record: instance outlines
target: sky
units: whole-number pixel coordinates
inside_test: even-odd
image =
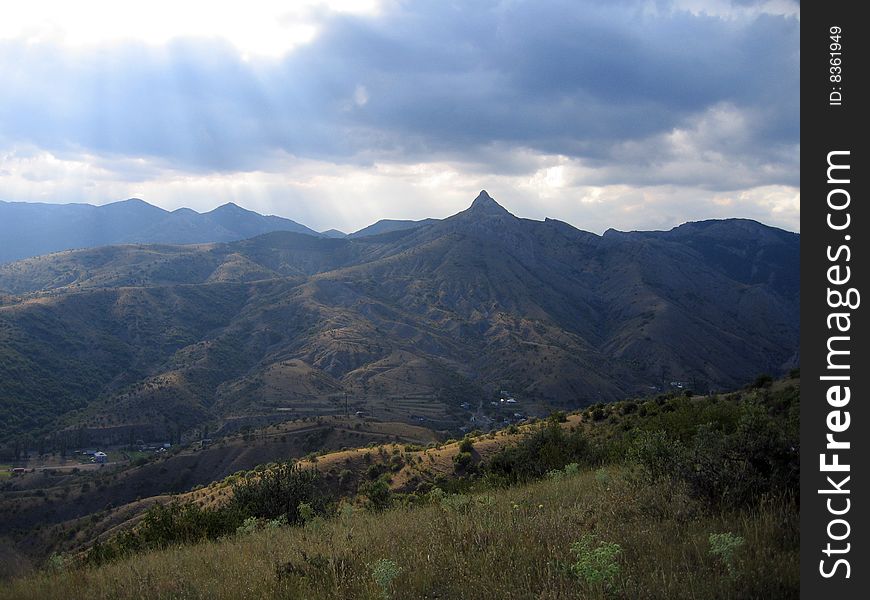
[[[665,229],[696,219],[742,217],[799,232],[799,2],[791,0],[541,0],[459,1],[327,0],[212,2],[152,0],[148,2],[30,0],[3,11],[0,36],[0,201],[101,204],[136,197],[170,210],[185,206],[203,212],[230,201],[260,213],[281,215],[317,229],[357,230],[381,218],[414,219],[448,216],[466,208],[482,188],[518,217],[557,218],[587,231]]]

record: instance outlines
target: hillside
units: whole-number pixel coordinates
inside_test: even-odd
[[[43,573],[0,584],[0,598],[108,597],[213,597],[412,598],[576,598],[797,598],[798,586],[799,380],[773,383],[760,379],[752,389],[720,396],[665,395],[592,407],[576,415],[560,415],[496,432],[469,436],[461,441],[426,446],[385,444],[330,453],[303,461],[294,471],[274,462],[177,497],[149,499],[84,519],[67,531],[93,539],[107,521],[115,526],[84,554],[56,554]],[[385,580],[378,577],[377,564],[396,572]]]
[[[190,244],[238,240],[273,231],[289,231],[319,236],[316,232],[291,220],[274,216],[264,216],[229,203],[203,214],[184,207],[170,212],[135,198],[99,206],[84,204],[50,204],[23,202],[0,202],[0,264],[68,249],[96,247],[117,244],[157,243],[162,244]]]
[[[560,222],[517,219],[483,192],[468,210],[426,226],[352,239],[328,239],[280,231],[237,242],[191,246],[125,246],[66,252],[0,266],[0,354],[0,433],[4,436],[70,428],[51,443],[62,444],[74,430],[85,430],[94,443],[125,442],[130,435],[159,440],[239,418],[271,419],[361,411],[383,419],[416,422],[437,429],[492,426],[518,414],[532,415],[676,387],[705,391],[738,386],[761,372],[780,374],[796,364],[798,345],[798,235],[742,220],[690,223],[668,232],[607,233],[600,237]],[[490,405],[507,394],[516,398],[516,408]]]
[[[300,459],[314,452],[332,452],[331,457],[343,456],[342,448],[391,443],[426,445],[436,441],[436,436],[425,428],[406,424],[338,417],[334,418],[301,419],[234,434],[227,432],[214,444],[202,447],[197,443],[185,447],[177,446],[167,453],[144,453],[128,449],[111,451],[112,464],[103,469],[72,454],[62,457],[46,457],[29,465],[31,472],[8,479],[0,479],[0,513],[13,518],[0,519],[0,554],[14,555],[23,564],[44,558],[48,549],[69,549],[91,543],[94,537],[141,516],[142,512],[157,501],[166,500],[171,493],[200,498],[225,478],[260,465],[292,458]],[[11,562],[9,568],[0,568],[0,579],[17,571]],[[9,474],[0,469],[0,476]],[[205,491],[190,492],[204,487]]]
[[[356,238],[382,234],[394,231],[399,231],[421,227],[437,223],[438,219],[431,219],[416,220],[408,220],[381,219],[375,223],[348,235],[351,238]]]

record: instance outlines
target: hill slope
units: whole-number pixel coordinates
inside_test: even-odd
[[[486,427],[518,413],[541,414],[556,406],[572,407],[678,385],[703,391],[741,385],[761,372],[781,373],[797,361],[799,236],[750,221],[733,220],[686,224],[671,231],[591,234],[561,222],[517,219],[483,192],[467,211],[425,226],[357,238],[329,239],[279,231],[239,242],[182,247],[128,246],[66,252],[0,266],[0,289],[9,293],[0,306],[0,433],[7,435],[66,425],[87,428],[109,440],[126,437],[129,425],[156,439],[230,417],[277,414],[337,414],[349,408],[384,418],[423,422],[435,428]],[[513,409],[497,402],[505,394],[517,398]]]
[[[57,555],[47,563],[48,572],[0,584],[0,597],[21,598],[87,597],[189,597],[439,598],[797,598],[799,585],[799,381],[792,379],[725,395],[704,397],[669,394],[593,407],[578,415],[553,414],[549,419],[482,435],[469,435],[460,442],[423,446],[391,444],[331,453],[301,463],[301,469],[273,462],[175,498],[152,498],[71,522],[55,533],[62,549],[80,548],[73,539],[83,534],[90,551]],[[379,581],[377,565],[393,570],[393,576]],[[152,467],[170,464],[171,458],[158,459]],[[108,482],[108,472],[96,476]]]

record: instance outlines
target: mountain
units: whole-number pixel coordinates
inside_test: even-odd
[[[241,241],[184,246],[115,246],[57,253],[0,266],[0,436],[70,428],[104,440],[155,439],[203,427],[358,411],[383,419],[422,422],[433,428],[484,427],[519,413],[534,414],[681,387],[703,391],[738,387],[762,372],[777,374],[797,365],[799,332],[799,235],[743,219],[689,223],[665,232],[607,232],[601,237],[556,220],[534,221],[515,217],[483,191],[467,210],[427,225],[359,237],[333,239],[290,232],[274,232]],[[516,400],[509,412],[498,401],[508,395]]]
[[[347,234],[339,230],[335,229],[330,229],[319,233],[321,236],[331,238],[342,238],[347,237]]]
[[[49,204],[0,201],[0,263],[76,248],[87,248],[118,244],[142,243],[184,244],[230,241],[248,238],[272,231],[290,231],[319,236],[316,232],[291,220],[273,216],[264,216],[231,203],[225,204],[207,213],[201,213],[185,208],[170,212],[136,198],[100,206],[81,204]]]
[[[373,224],[348,235],[351,238],[356,238],[409,229],[430,225],[440,220],[432,218],[420,220],[402,220],[382,219]]]

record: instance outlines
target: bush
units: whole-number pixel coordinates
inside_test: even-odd
[[[772,393],[764,390],[757,398],[745,398],[736,402],[710,404],[709,412],[679,407],[658,422],[666,429],[641,431],[630,444],[625,457],[639,465],[647,481],[669,478],[686,482],[693,496],[718,505],[747,506],[766,495],[799,495],[799,392],[791,387]],[[698,424],[691,422],[706,415],[711,421]]]
[[[643,475],[647,481],[652,482],[666,476],[674,474],[675,464],[682,459],[683,449],[680,443],[672,439],[665,431],[657,430],[655,431],[641,431],[633,441],[628,450],[627,458],[639,466]]]
[[[244,535],[252,533],[258,530],[259,526],[258,518],[254,517],[247,517],[242,523],[236,530],[236,533],[240,535]]]
[[[454,456],[453,463],[454,461],[454,467],[457,472],[467,470],[472,463],[473,458],[471,452],[460,452]]]
[[[279,463],[272,468],[261,473],[258,478],[246,480],[233,485],[233,497],[230,503],[231,509],[247,516],[269,519],[273,519],[283,515],[289,524],[297,524],[302,520],[297,507],[302,503],[308,503],[318,512],[323,512],[329,499],[321,482],[321,475],[315,469],[304,469],[293,463]]]
[[[471,453],[474,449],[473,442],[469,437],[465,437],[459,444],[459,448],[460,452]]]
[[[339,474],[338,478],[339,484],[342,488],[346,488],[354,479],[354,474],[351,470],[347,469],[343,469]]]
[[[619,574],[620,568],[616,560],[621,552],[621,547],[617,544],[603,541],[596,544],[596,538],[591,534],[586,534],[571,546],[571,552],[576,556],[576,561],[570,567],[570,571],[574,576],[588,584],[594,585],[609,582]]]
[[[724,533],[711,533],[709,537],[710,548],[709,553],[715,556],[719,556],[726,567],[730,576],[736,576],[736,571],[734,560],[734,555],[739,548],[744,545],[745,541],[742,537],[734,535],[729,531]]]
[[[450,494],[443,497],[440,502],[442,509],[449,512],[466,512],[471,507],[472,499],[470,496],[463,494]]]
[[[768,374],[759,374],[756,378],[752,384],[751,388],[757,389],[770,387],[773,381],[773,377]]]
[[[716,503],[738,506],[751,504],[764,495],[785,493],[797,495],[799,487],[799,435],[796,424],[783,426],[781,421],[771,417],[765,407],[759,404],[747,403],[741,406],[741,414],[735,431],[728,433],[711,424],[700,426],[684,463],[680,465],[681,475],[690,485],[694,493]]]
[[[401,573],[402,569],[393,560],[387,559],[381,559],[368,566],[371,568],[371,574],[381,593],[381,597],[385,600],[388,600],[391,596],[391,589],[393,580]]]
[[[364,482],[360,487],[360,492],[366,499],[366,504],[369,509],[377,512],[385,510],[392,505],[393,495],[387,482],[383,477],[375,481]]]
[[[565,411],[554,411],[549,415],[549,419],[553,422],[558,423],[562,423],[567,422],[567,417]]]
[[[523,482],[543,478],[548,472],[559,470],[571,463],[587,465],[597,462],[597,453],[592,451],[586,439],[579,430],[567,433],[556,423],[551,422],[546,426],[536,431],[530,436],[516,445],[502,450],[493,456],[484,467],[486,474],[507,483]]]
[[[156,504],[149,508],[138,527],[121,533],[105,543],[97,542],[90,548],[85,556],[85,562],[97,565],[135,553],[162,548],[177,544],[189,544],[207,540],[214,540],[222,536],[235,533],[243,522],[243,516],[234,510],[227,508],[216,510],[203,509],[193,503],[181,503],[174,501],[166,505]]]

